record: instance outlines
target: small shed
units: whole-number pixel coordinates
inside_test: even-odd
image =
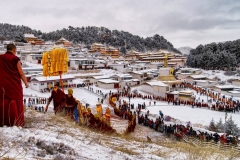
[[[98,87],[105,89],[110,89],[119,88],[119,81],[114,80],[110,79],[101,79],[99,80],[98,81]]]
[[[142,91],[153,94],[153,95],[158,96],[165,97],[167,92],[169,92],[170,91],[169,86],[160,81],[149,81],[151,82],[146,82],[142,84],[141,89]]]
[[[205,80],[208,78],[206,76],[202,75],[192,75],[188,76],[185,78],[187,83],[192,83],[190,84],[194,83],[195,80]]]
[[[236,79],[232,80],[232,85],[235,85],[240,87],[240,79]]]
[[[185,90],[183,91],[179,91],[178,99],[181,100],[191,101],[195,101],[195,96],[193,91],[191,90]]]
[[[218,92],[227,91],[231,91],[235,89],[236,88],[238,87],[231,85],[218,85],[216,86],[215,86],[214,90]]]
[[[92,76],[90,79],[89,77],[90,83],[96,83],[100,80],[105,79],[110,79],[110,76]]]
[[[218,83],[216,81],[204,80],[194,80],[194,84],[198,86],[207,87],[212,87]]]
[[[58,76],[52,76],[50,77],[35,77],[31,79],[31,87],[32,89],[40,92],[41,91],[48,90],[46,89],[51,89],[54,85],[56,83],[60,81],[60,77]],[[73,84],[73,79],[74,81],[75,77],[70,75],[64,75],[62,76],[63,84],[65,87],[69,87],[68,86]]]
[[[167,99],[170,100],[174,100],[178,98],[179,96],[179,92],[177,91],[173,91],[168,93],[167,94]]]

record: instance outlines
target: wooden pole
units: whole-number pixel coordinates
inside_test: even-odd
[[[62,87],[62,91],[64,92],[64,88],[62,78],[62,74],[60,74],[60,83]]]

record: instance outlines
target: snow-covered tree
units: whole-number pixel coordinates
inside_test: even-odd
[[[236,125],[232,119],[232,116],[230,116],[230,117],[226,122],[226,133],[228,133],[235,136],[239,135],[239,129],[237,125],[237,123]]]
[[[213,132],[217,131],[216,125],[215,124],[214,119],[212,119],[209,125],[209,128],[207,128],[211,131],[215,131]]]
[[[224,124],[222,123],[222,119],[220,118],[218,123],[216,125],[216,130],[219,132],[224,132]]]

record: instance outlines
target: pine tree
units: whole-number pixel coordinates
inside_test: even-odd
[[[209,130],[212,131],[216,132],[217,130],[214,120],[215,119],[212,119],[209,125]]]
[[[222,119],[220,118],[218,123],[216,125],[216,130],[219,132],[224,132],[224,124],[222,123]]]
[[[232,119],[232,116],[230,116],[230,117],[226,122],[226,133],[233,135],[233,136],[237,136],[239,133],[239,129],[237,125],[237,123],[236,125]]]

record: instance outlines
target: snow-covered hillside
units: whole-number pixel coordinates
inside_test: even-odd
[[[177,49],[184,55],[189,55],[190,53],[190,51],[192,48],[185,46],[187,47],[181,47]]]
[[[226,82],[230,79],[236,79],[240,78],[239,76],[234,75],[228,76],[224,74],[226,71],[216,70],[203,70],[202,68],[202,72],[201,74],[209,78],[210,79],[220,79],[220,81],[225,82],[227,83],[225,84],[229,84]]]

